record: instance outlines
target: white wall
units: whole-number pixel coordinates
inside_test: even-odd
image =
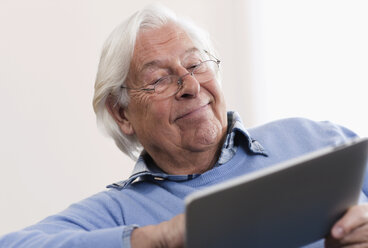
[[[128,177],[134,164],[114,146],[112,141],[102,136],[97,129],[91,103],[93,92],[93,87],[99,55],[103,42],[114,27],[129,15],[150,2],[141,0],[133,1],[65,0],[61,1],[37,0],[1,0],[0,5],[0,107],[1,118],[0,139],[0,235],[24,227],[65,208],[70,204],[104,189],[105,185]],[[229,109],[238,109],[250,124],[251,122],[251,89],[246,85],[249,61],[247,56],[237,57],[239,53],[247,53],[249,46],[244,32],[247,28],[244,15],[245,3],[241,1],[210,0],[202,1],[168,1],[161,1],[179,14],[188,16],[212,34],[223,61],[224,81],[223,89],[228,100]],[[238,77],[239,70],[243,72],[243,77]]]
[[[253,61],[255,65],[254,76],[252,82],[256,88],[257,113],[262,113],[255,117],[255,123],[261,123],[288,116],[301,116],[311,118],[315,120],[330,120],[348,127],[362,136],[368,136],[368,93],[368,1],[362,0],[252,0],[252,27]]]

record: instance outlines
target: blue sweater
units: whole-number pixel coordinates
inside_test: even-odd
[[[344,128],[327,122],[315,122],[298,118],[281,120],[248,130],[244,129],[238,116],[233,113],[228,113],[232,124],[222,151],[219,161],[214,168],[202,174],[177,176],[165,174],[156,167],[148,155],[142,156],[138,161],[132,176],[127,180],[110,185],[110,189],[99,193],[71,206],[59,214],[53,215],[34,225],[13,233],[8,234],[0,238],[0,248],[21,247],[63,247],[67,248],[78,247],[115,248],[130,247],[130,234],[134,227],[160,223],[184,212],[184,204],[183,199],[189,194],[199,189],[213,185],[246,173],[252,172],[324,147],[343,143],[357,135]],[[366,179],[361,196],[361,201],[366,201],[367,185]],[[323,247],[323,243],[319,242],[312,247]]]

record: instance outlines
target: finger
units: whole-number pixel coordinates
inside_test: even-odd
[[[345,236],[350,233],[355,229],[360,226],[361,226],[366,223],[368,223],[368,204],[363,204],[361,205],[357,205],[350,208],[341,219],[337,222],[336,222],[331,231],[331,234],[334,238],[339,239],[343,238]]]
[[[364,225],[359,227],[355,229],[351,232],[345,236],[340,240],[342,244],[350,245],[351,244],[366,244],[364,245],[368,246],[368,224],[364,224]]]
[[[364,247],[368,248],[368,244],[365,242],[346,242],[346,240],[343,240],[345,241],[335,239],[331,236],[330,236],[325,239],[324,247],[327,248],[360,248]]]

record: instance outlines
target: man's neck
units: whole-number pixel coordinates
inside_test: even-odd
[[[151,154],[150,155],[157,167],[158,167],[166,173],[173,175],[179,175],[200,174],[205,172],[213,168],[217,161],[220,155],[223,142],[223,138],[217,147],[212,147],[206,150],[198,152],[195,152],[184,150],[174,153],[161,153],[160,156],[155,156],[155,153]],[[180,154],[174,157],[170,156],[170,154]]]

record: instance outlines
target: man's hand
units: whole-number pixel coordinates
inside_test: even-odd
[[[133,230],[131,237],[131,244],[132,248],[180,248],[184,247],[185,225],[185,218],[184,214],[180,214],[168,221],[163,222],[157,225],[152,225],[139,228]]]
[[[361,204],[353,207],[349,209],[345,215],[337,222],[336,222],[331,231],[330,235],[326,238],[325,243],[325,247],[332,248],[336,247],[340,247],[359,248],[368,247],[368,204]]]

